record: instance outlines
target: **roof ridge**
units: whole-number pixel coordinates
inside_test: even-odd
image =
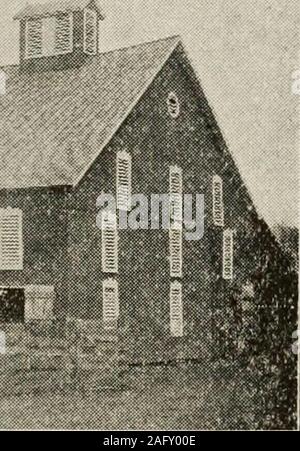
[[[37,3],[28,3],[14,16],[14,20],[18,20],[25,19],[29,17],[37,17],[52,14],[56,11],[56,12],[65,11],[75,11],[83,9],[89,5],[93,1],[100,16],[102,14],[97,0],[49,0],[48,2],[44,3],[39,2]]]
[[[165,37],[143,42],[141,42],[123,47],[120,47],[103,52],[99,53],[91,58],[91,59],[95,59],[99,57],[100,56],[107,55],[111,53],[120,51],[125,50],[132,49],[143,46],[143,45],[159,43],[160,42],[164,42],[169,40],[176,39],[178,40],[178,44],[182,39],[180,35],[172,35]],[[0,65],[0,69],[4,70],[6,68],[19,67],[21,63],[13,63],[15,64]]]
[[[159,42],[163,42],[169,40],[176,39],[181,40],[181,36],[179,35],[171,35],[166,37],[165,37],[137,43],[135,44],[128,45],[124,47],[120,47],[115,49],[107,50],[109,51],[101,53],[99,54],[103,55],[114,52],[115,51],[125,50],[127,49],[134,48],[149,44],[154,44]]]
[[[50,71],[32,73],[19,71],[19,65],[3,66],[10,80],[8,94],[1,102],[1,122],[6,133],[0,133],[0,189],[14,189],[51,186],[74,186],[78,184],[132,111],[180,43],[179,37],[170,36],[147,42],[142,42],[128,47],[134,50],[116,49],[87,59],[83,65],[68,68],[72,71],[61,69],[59,78],[56,71],[51,71],[57,79],[55,84]],[[32,89],[24,89],[28,84]]]

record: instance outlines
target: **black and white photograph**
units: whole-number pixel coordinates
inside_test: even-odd
[[[300,2],[296,0],[0,0],[0,431],[107,431],[104,447],[134,448],[138,444],[133,431],[157,431],[156,445],[175,445],[182,431],[299,431],[298,362],[298,257],[300,108]],[[167,439],[158,439],[166,431],[177,431],[178,437]],[[121,439],[114,437],[113,431],[131,431]]]

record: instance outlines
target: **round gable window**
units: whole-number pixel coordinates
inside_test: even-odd
[[[180,107],[179,100],[177,96],[174,92],[171,92],[168,96],[167,103],[168,107],[168,111],[171,117],[176,118],[179,116],[180,112]]]

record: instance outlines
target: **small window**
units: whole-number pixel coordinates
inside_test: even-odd
[[[104,325],[105,329],[109,329],[116,328],[119,315],[119,303],[118,284],[116,280],[113,279],[103,280],[103,317]]]
[[[25,323],[32,321],[39,320],[51,320],[53,317],[53,309],[55,294],[54,287],[50,286],[45,286],[38,285],[34,286],[29,286],[25,287]]]
[[[102,271],[106,273],[118,273],[118,236],[116,214],[108,212],[103,212],[102,221]]]
[[[93,10],[88,9],[84,9],[84,52],[90,55],[95,55],[97,52],[97,12]]]
[[[171,117],[176,118],[179,116],[180,112],[180,107],[179,100],[177,96],[174,92],[171,92],[168,96],[167,103],[168,107],[168,111]]]
[[[214,225],[220,227],[224,227],[224,214],[223,193],[223,183],[221,177],[220,177],[216,175],[213,178],[213,217]]]
[[[228,229],[223,232],[223,279],[228,280],[232,280],[233,278],[233,231],[229,229]]]
[[[183,337],[183,317],[182,294],[182,286],[180,282],[172,282],[170,290],[170,327],[171,335],[175,337]]]
[[[5,209],[0,209],[0,270],[23,270],[23,248],[22,225],[22,212],[20,209],[10,208]]]
[[[131,155],[125,151],[117,152],[117,209],[122,210],[129,211],[131,207]]]
[[[7,77],[6,73],[2,70],[0,68],[0,96],[5,95],[6,93],[6,85]]]

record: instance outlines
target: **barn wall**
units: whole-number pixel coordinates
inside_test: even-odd
[[[66,291],[65,284],[68,267],[66,261],[67,239],[67,219],[66,196],[64,190],[58,189],[31,189],[4,191],[0,191],[0,208],[5,208],[9,207],[22,209],[23,215],[24,266],[22,271],[0,271],[0,285],[4,286],[21,287],[28,285],[44,285],[55,286],[56,297],[54,311],[58,316],[63,313],[66,308]]]
[[[215,326],[213,315],[220,316],[232,290],[248,281],[255,266],[255,251],[252,244],[252,236],[254,232],[251,217],[255,212],[232,159],[218,138],[206,101],[200,91],[200,97],[183,67],[186,63],[179,49],[169,61],[109,144],[96,161],[73,194],[69,226],[69,249],[71,273],[69,279],[69,306],[72,313],[88,319],[102,316],[102,280],[108,276],[101,273],[101,233],[96,226],[96,198],[102,191],[114,194],[116,182],[116,151],[127,150],[132,156],[132,174],[133,192],[146,194],[157,193],[169,193],[169,165],[180,165],[183,170],[185,193],[203,193],[205,197],[205,234],[203,240],[196,242],[184,241],[184,260],[183,295],[185,325],[184,338],[171,338],[169,331],[169,297],[170,281],[168,257],[169,253],[168,231],[120,231],[119,258],[120,318],[119,329],[123,342],[123,347],[132,360],[168,360],[181,355],[205,359],[213,354]],[[235,280],[231,282],[221,280],[222,230],[212,225],[212,178],[215,173],[223,177],[226,227],[235,228]],[[175,91],[180,99],[181,113],[177,119],[173,119],[168,115],[166,101],[169,91]]]

